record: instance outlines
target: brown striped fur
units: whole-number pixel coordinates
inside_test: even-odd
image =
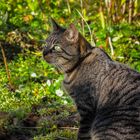
[[[63,85],[65,89],[70,95],[74,100],[81,118],[80,122],[80,126],[77,140],[140,140],[140,74],[124,65],[113,61],[102,49],[91,46],[85,39],[77,30],[72,23],[67,30],[61,27],[53,20],[53,25],[54,29],[52,33],[46,41],[48,45],[44,49],[43,54],[44,58],[47,62],[52,64],[64,73],[64,78]]]

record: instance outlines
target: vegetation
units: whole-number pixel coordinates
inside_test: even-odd
[[[62,91],[61,82],[64,76],[51,66],[46,63],[42,58],[42,50],[45,38],[48,36],[51,30],[51,25],[49,20],[50,16],[63,26],[67,27],[73,21],[79,30],[93,46],[102,47],[113,59],[127,64],[140,72],[140,0],[102,0],[104,1],[92,0],[41,0],[1,0],[0,5],[0,82],[0,138],[6,137],[10,139],[14,138],[18,139],[22,137],[27,139],[32,138],[36,140],[71,139],[75,139],[78,126],[78,119],[75,108],[73,107],[73,103],[70,97]]]

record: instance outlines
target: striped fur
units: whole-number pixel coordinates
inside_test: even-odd
[[[124,65],[113,61],[102,49],[98,48],[91,47],[89,43],[82,36],[76,29],[74,25],[70,25],[69,29],[64,29],[60,27],[54,30],[47,40],[48,46],[44,50],[43,54],[44,58],[47,62],[52,64],[64,73],[65,77],[63,83],[64,88],[68,92],[75,102],[78,111],[81,117],[79,131],[77,140],[140,140],[140,74]],[[55,44],[59,45],[60,49],[58,52],[53,45]],[[53,26],[57,26],[56,22]]]

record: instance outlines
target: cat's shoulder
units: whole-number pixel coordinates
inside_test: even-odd
[[[86,63],[91,63],[99,61],[102,62],[108,61],[112,61],[112,60],[108,54],[102,49],[97,47],[92,47],[92,48],[89,53],[91,54],[89,56],[88,54],[85,60]]]
[[[97,47],[93,47],[91,50],[91,54],[86,58],[85,62],[88,63],[99,63],[97,64],[102,66],[103,67],[107,67],[105,68],[109,71],[113,69],[117,69],[121,71],[127,71],[129,73],[136,74],[140,75],[140,73],[133,69],[127,64],[121,63],[117,61],[113,60],[112,59],[103,49]]]

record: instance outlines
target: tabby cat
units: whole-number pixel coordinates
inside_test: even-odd
[[[53,27],[53,31],[50,35],[46,40],[47,45],[44,49],[43,54],[44,58],[48,63],[52,64],[64,73],[64,78],[63,85],[65,89],[70,95],[73,99],[77,107],[77,109],[80,115],[80,126],[78,134],[78,140],[140,140],[140,73],[133,70],[122,64],[115,62],[101,49],[96,47],[92,47],[84,37],[79,33],[74,24],[70,24],[70,25],[67,29],[63,28],[59,25],[52,19]]]

